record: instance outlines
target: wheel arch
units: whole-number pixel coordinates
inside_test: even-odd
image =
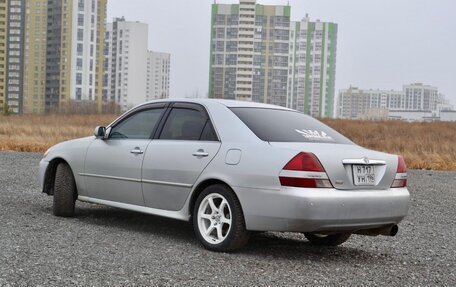
[[[191,218],[196,201],[199,195],[203,190],[209,186],[217,184],[221,184],[226,186],[232,190],[234,195],[239,199],[239,198],[233,188],[223,180],[215,178],[208,178],[210,179],[206,179],[199,183],[192,193],[187,211],[190,217]],[[242,207],[242,202],[241,205]]]
[[[45,173],[44,180],[43,188],[43,192],[49,195],[53,195],[54,193],[54,189],[55,179],[57,167],[60,163],[66,163],[70,168],[72,172],[74,178],[74,173],[72,168],[68,161],[61,157],[58,157],[54,158],[50,161]],[[77,193],[77,185],[76,187],[76,195]]]

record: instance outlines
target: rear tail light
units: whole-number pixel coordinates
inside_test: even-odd
[[[323,167],[317,157],[313,153],[301,152],[291,159],[284,167],[280,174],[279,179],[282,186],[300,187],[313,188],[331,188],[333,187],[329,180],[327,175]]]
[[[398,158],[398,162],[397,173],[406,173],[407,171],[406,165],[404,160],[403,157],[399,155]]]
[[[286,170],[309,171],[316,172],[325,172],[325,171],[318,159],[313,153],[309,153],[301,152],[293,158],[287,163],[283,169]]]
[[[405,162],[402,156],[398,156],[398,163],[397,168],[396,175],[391,187],[393,188],[402,187],[406,187],[407,185],[407,175],[406,170],[407,170]]]

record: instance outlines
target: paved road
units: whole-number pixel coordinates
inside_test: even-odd
[[[273,286],[311,285],[324,286],[330,285],[347,286],[456,286],[456,172],[410,171],[410,189],[412,193],[412,203],[409,216],[400,225],[399,234],[395,237],[374,237],[354,236],[342,246],[333,248],[312,247],[301,235],[288,233],[268,233],[255,235],[245,249],[235,254],[223,254],[206,251],[198,245],[190,224],[113,208],[81,203],[77,203],[77,218],[55,218],[51,213],[52,198],[41,193],[36,181],[39,154],[2,152],[0,156],[0,286],[184,286],[268,285]]]

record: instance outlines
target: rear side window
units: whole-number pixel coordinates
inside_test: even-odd
[[[207,119],[205,126],[202,132],[200,140],[205,141],[216,141],[218,140],[216,134],[212,125],[209,119]]]
[[[185,108],[173,108],[167,119],[159,139],[180,140],[201,140],[210,141],[217,140],[210,122],[206,115],[197,110]]]
[[[313,118],[307,115],[294,111],[276,109],[254,108],[230,108],[252,131],[259,138],[264,141],[275,142],[303,142],[326,143],[353,144],[350,140],[324,124]]]

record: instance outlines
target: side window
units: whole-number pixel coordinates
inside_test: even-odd
[[[201,135],[200,141],[216,141],[218,140],[212,124],[208,118],[207,121]]]
[[[205,114],[197,110],[186,108],[173,108],[169,115],[159,138],[161,139],[182,140],[199,140],[201,137],[204,129],[208,120]]]
[[[122,121],[113,128],[110,133],[110,139],[149,139],[151,136],[155,126],[156,126],[164,109],[162,108],[157,108],[141,111],[129,117]]]

